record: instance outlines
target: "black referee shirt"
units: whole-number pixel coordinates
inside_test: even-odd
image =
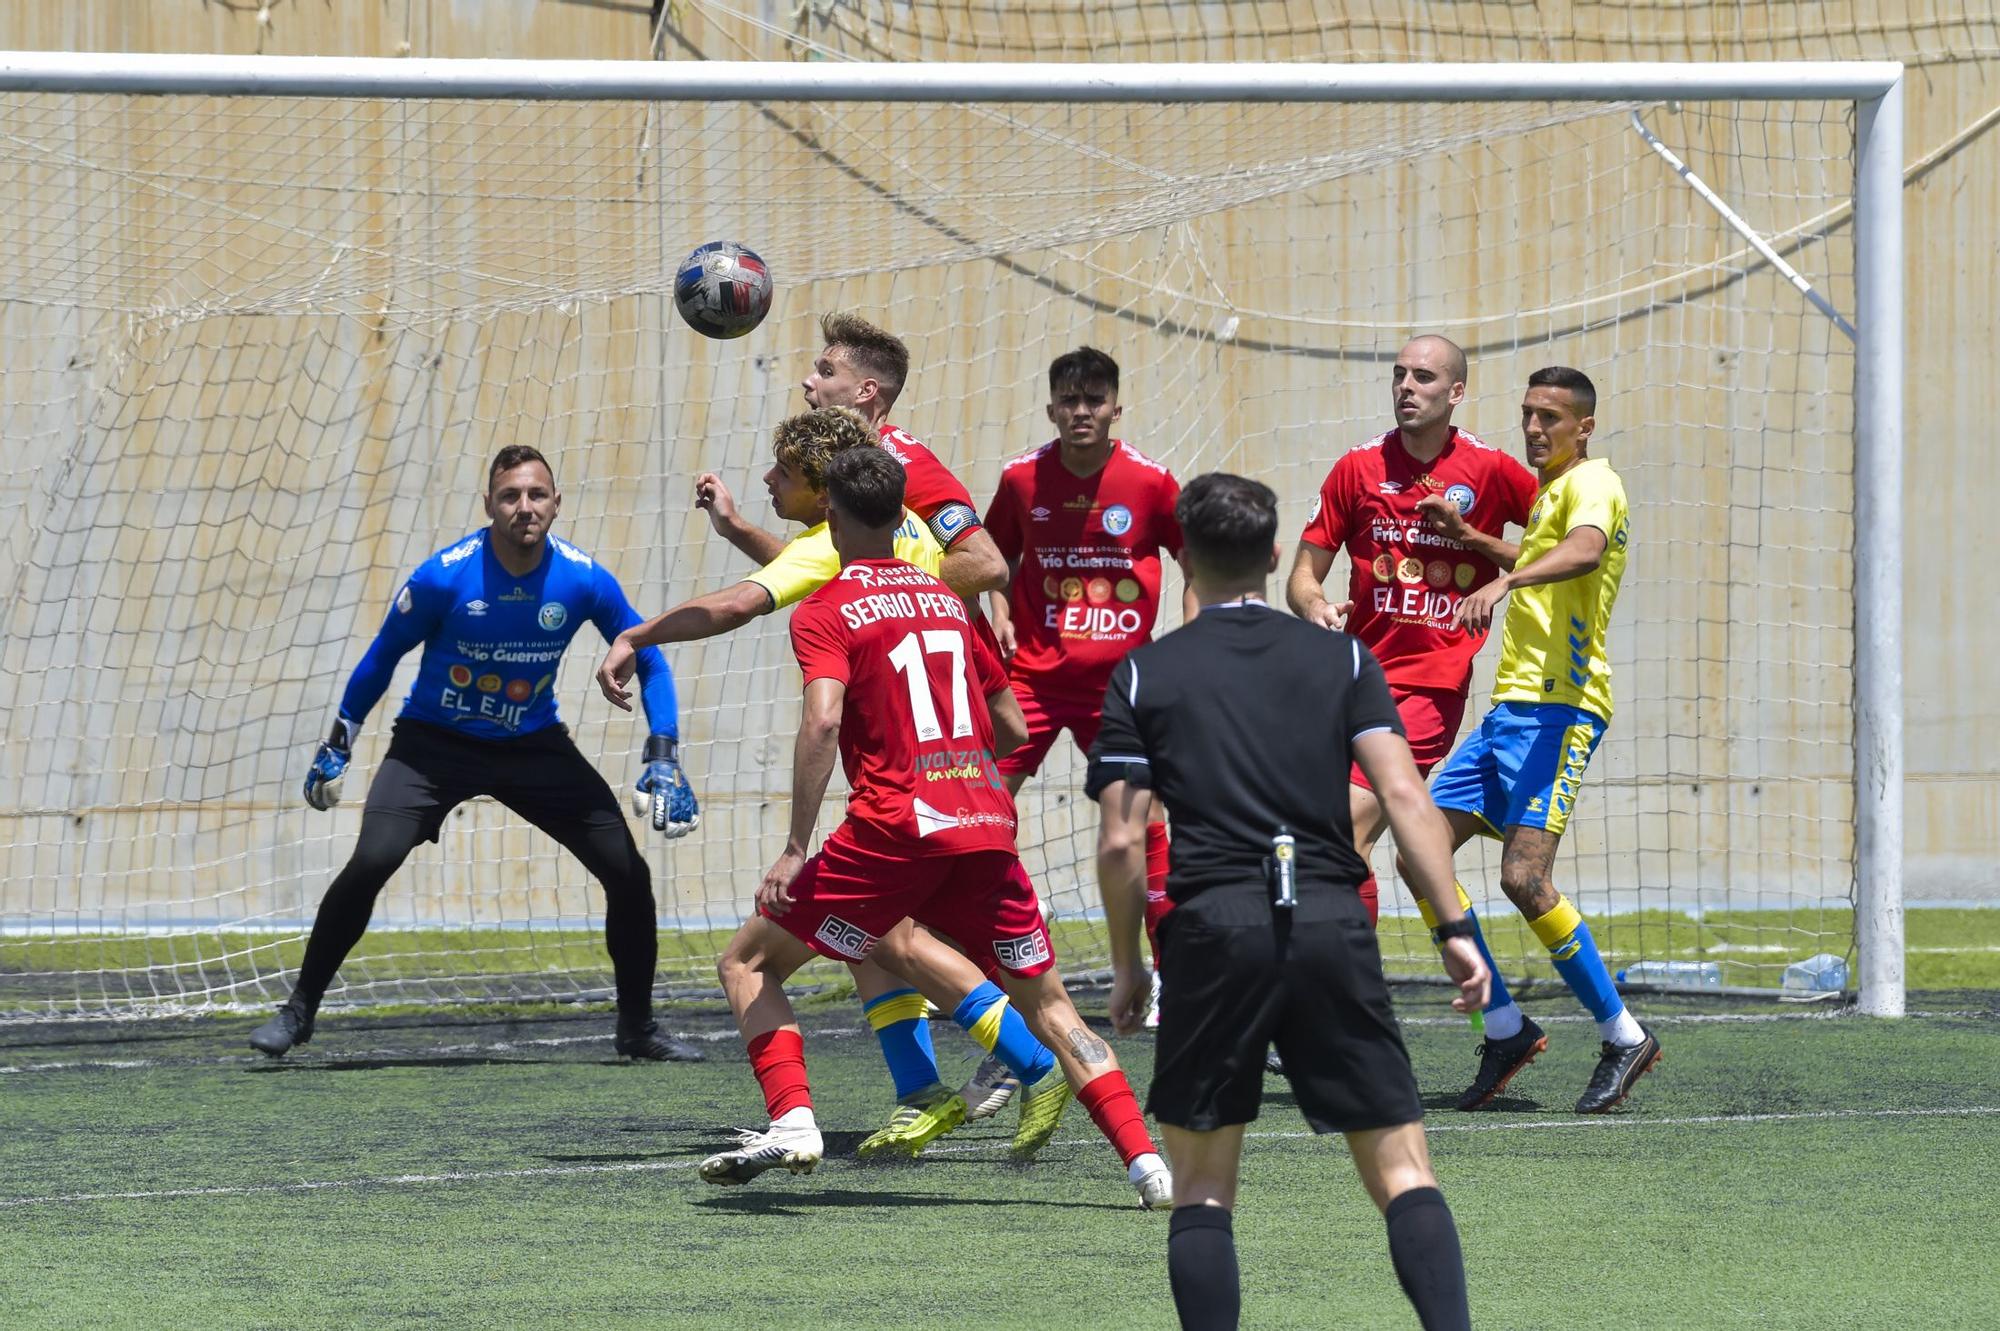
[[[1168,895],[1178,903],[1210,887],[1258,881],[1281,824],[1296,838],[1298,881],[1357,886],[1370,872],[1354,848],[1349,809],[1351,741],[1377,729],[1404,733],[1378,661],[1358,641],[1252,602],[1204,608],[1194,622],[1127,655],[1111,676],[1088,775],[1090,797],[1121,778],[1152,789],[1170,813],[1172,832]]]

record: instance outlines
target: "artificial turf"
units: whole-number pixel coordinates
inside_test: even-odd
[[[861,1165],[851,1148],[886,1112],[887,1086],[873,1042],[845,1003],[809,1015],[808,1058],[830,1157],[811,1178],[776,1174],[727,1192],[700,1183],[692,1165],[761,1115],[757,1089],[724,1018],[710,1007],[677,1008],[673,1023],[708,1038],[705,1065],[628,1065],[610,1057],[607,1014],[589,1011],[323,1016],[315,1041],[281,1062],[252,1055],[243,1042],[254,1017],[0,1025],[0,1327],[279,1327],[1171,1327],[1164,1216],[1139,1212],[1116,1159],[1077,1108],[1039,1162],[1016,1166],[1004,1151],[1012,1113],[945,1138],[916,1164]],[[1491,1113],[1432,1112],[1431,1150],[1464,1237],[1476,1325],[1488,1328],[1990,1326],[2000,1295],[1991,1249],[2000,1168],[2000,994],[1913,993],[1914,1017],[1894,1022],[1692,998],[1647,997],[1634,1004],[1663,1037],[1666,1059],[1618,1114],[1591,1120],[1568,1112],[1596,1054],[1595,1034],[1560,994],[1533,1002],[1553,1044]],[[1247,1147],[1237,1230],[1248,1327],[1415,1326],[1390,1269],[1383,1230],[1337,1144],[1308,1137],[1275,1079]],[[1439,1106],[1471,1075],[1474,1037],[1433,991],[1403,990],[1398,1001],[1426,1099]],[[943,1023],[935,1036],[949,1073],[969,1071],[974,1048]],[[1142,1035],[1116,1044],[1142,1091],[1153,1043]]]
[[[170,1003],[258,1003],[283,999],[303,951],[302,935],[190,929],[165,933],[0,935],[0,1014],[81,1014]],[[336,997],[348,994],[374,1001],[457,999],[558,999],[611,991],[601,932],[585,929],[487,928],[371,929],[343,965]],[[1821,952],[1846,953],[1853,935],[1851,910],[1712,911],[1700,916],[1657,910],[1598,916],[1591,921],[1601,953],[1614,969],[1642,960],[1714,961],[1725,985],[1777,989],[1785,965]],[[2000,910],[1996,909],[1922,908],[1906,912],[1907,974],[1910,988],[2000,988]],[[672,989],[713,988],[713,962],[730,931],[665,931],[661,935],[660,977]],[[1515,912],[1490,909],[1483,918],[1488,941],[1506,977],[1556,981],[1545,949]],[[1416,916],[1391,914],[1381,919],[1381,949],[1391,973],[1434,973],[1436,963],[1426,934]],[[1106,962],[1102,925],[1093,919],[1056,920],[1050,928],[1066,974],[1077,977]],[[811,981],[839,985],[845,973],[830,962],[806,972]]]

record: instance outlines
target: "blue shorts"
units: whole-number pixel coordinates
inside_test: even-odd
[[[1506,702],[1495,705],[1431,778],[1431,796],[1438,808],[1468,811],[1484,820],[1486,834],[1499,838],[1512,825],[1540,828],[1561,836],[1580,788],[1582,775],[1607,726],[1604,720],[1583,709],[1561,704]]]

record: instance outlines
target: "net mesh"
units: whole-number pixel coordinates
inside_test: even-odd
[[[17,221],[0,261],[0,410],[16,460],[0,486],[0,1011],[56,1013],[259,1002],[285,994],[317,901],[355,841],[360,801],[417,658],[408,658],[357,747],[348,802],[329,815],[304,809],[297,786],[343,686],[403,577],[428,554],[478,526],[487,461],[502,443],[531,443],[552,457],[565,498],[559,531],[609,565],[647,614],[749,571],[692,506],[692,476],[715,469],[758,517],[771,427],[795,409],[823,310],[861,311],[908,341],[915,369],[894,421],[933,446],[983,503],[1004,460],[1045,441],[1046,363],[1083,342],[1108,349],[1124,367],[1122,434],[1183,477],[1227,467],[1273,484],[1289,541],[1333,458],[1386,426],[1389,363],[1409,333],[1438,330],[1466,345],[1474,370],[1459,423],[1512,450],[1520,384],[1543,363],[1583,365],[1601,389],[1599,444],[1631,493],[1633,554],[1611,634],[1619,703],[1557,870],[1612,958],[1703,957],[1731,983],[1772,984],[1786,960],[1849,947],[1852,876],[1851,348],[1649,151],[1629,123],[1634,109],[1843,310],[1853,311],[1850,109],[1824,106],[953,106],[319,101],[30,95],[0,99],[0,192]],[[608,989],[599,894],[575,862],[496,804],[475,800],[391,881],[334,1000],[593,995]],[[663,915],[662,983],[699,986],[782,838],[798,689],[780,616],[670,654],[703,828],[682,843],[645,842]],[[1063,745],[1023,794],[1023,848],[1072,973],[1104,964],[1080,759]],[[741,342],[703,341],[671,309],[672,272],[695,243],[726,236],[760,251],[780,284],[771,319]],[[597,642],[584,634],[557,677],[564,720],[614,786],[635,778],[644,729],[596,697]],[[1493,854],[1468,847],[1459,862],[1469,890],[1504,914]],[[1406,919],[1383,934],[1392,970],[1432,965]],[[1474,721],[1493,673],[1490,647],[1475,668]]]

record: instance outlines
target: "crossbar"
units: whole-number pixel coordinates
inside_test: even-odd
[[[1120,64],[489,60],[32,52],[0,52],[0,91],[184,95],[561,100],[790,100],[936,102],[1501,102],[1787,100],[1867,100],[1880,97],[1901,79],[1902,65],[1892,62],[1330,64],[1326,63]]]

